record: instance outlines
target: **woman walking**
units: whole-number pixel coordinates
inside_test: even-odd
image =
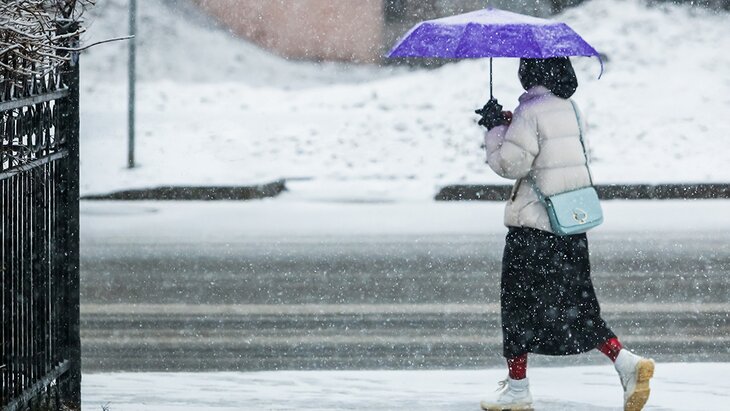
[[[525,59],[520,60],[519,78],[525,90],[513,115],[508,112],[485,113],[482,122],[489,130],[485,136],[488,164],[500,176],[517,180],[505,212],[505,225],[509,228],[503,258],[501,285],[501,308],[503,339],[503,354],[507,361],[509,375],[493,398],[481,402],[483,410],[530,410],[532,401],[527,374],[528,353],[548,355],[572,355],[598,349],[614,363],[624,390],[624,410],[641,411],[649,396],[649,380],[653,375],[654,361],[636,355],[625,349],[601,317],[600,309],[591,280],[587,238],[585,234],[555,235],[546,208],[538,195],[538,190],[548,196],[590,186],[592,182],[583,143],[582,120],[570,98],[577,88],[577,80],[569,58],[565,58]]]

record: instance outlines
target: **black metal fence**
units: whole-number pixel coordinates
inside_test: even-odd
[[[79,264],[79,185],[78,137],[79,133],[79,78],[78,53],[67,53],[69,61],[40,75],[29,75],[23,79],[4,80],[0,85],[0,226],[2,234],[0,249],[2,348],[0,360],[0,408],[4,411],[34,409],[80,409]],[[27,73],[38,72],[37,61],[1,61],[17,68],[27,64]],[[72,33],[77,30],[73,24],[59,27],[59,33]],[[77,45],[77,38],[71,37],[68,45]]]

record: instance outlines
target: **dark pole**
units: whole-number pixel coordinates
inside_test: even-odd
[[[128,106],[128,168],[135,168],[134,150],[135,140],[135,101],[136,63],[136,33],[137,0],[130,0],[129,7],[129,32],[132,37],[129,44],[129,49],[128,90],[129,97]]]
[[[490,100],[493,99],[493,58],[490,58]]]

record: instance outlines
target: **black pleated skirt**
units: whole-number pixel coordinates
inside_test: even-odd
[[[568,236],[558,236],[551,233],[530,228],[519,228],[511,227],[507,236],[503,260],[501,287],[501,313],[503,336],[503,353],[506,358],[513,358],[526,353],[534,353],[548,355],[566,355],[582,353],[593,349],[615,335],[601,318],[599,306],[591,279],[587,236],[583,234]]]

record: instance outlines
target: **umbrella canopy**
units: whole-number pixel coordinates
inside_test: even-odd
[[[424,21],[419,23],[403,36],[386,56],[390,58],[412,57],[457,59],[490,57],[490,100],[493,99],[493,86],[491,57],[537,58],[546,58],[576,56],[597,56],[601,64],[601,75],[603,71],[603,63],[598,52],[565,23],[548,20],[492,8],[488,8],[467,13],[438,19]]]
[[[544,58],[574,56],[599,56],[599,53],[566,24],[545,19],[490,8],[463,14],[421,22],[412,28],[392,49],[387,56],[391,58],[406,57],[446,58],[453,59],[493,57]]]

